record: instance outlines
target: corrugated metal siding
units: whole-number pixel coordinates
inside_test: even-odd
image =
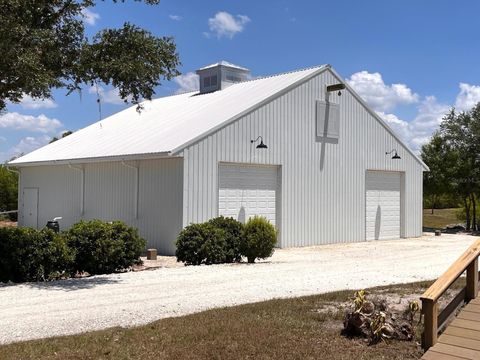
[[[175,244],[176,237],[182,228],[182,208],[183,202],[182,198],[183,182],[183,159],[179,158],[174,159],[158,160],[150,160],[140,162],[139,197],[139,213],[138,226],[141,230],[143,235],[148,241],[150,247],[157,248],[160,254],[174,255],[176,249]]]
[[[134,215],[134,170],[126,167],[118,162],[108,162],[85,165],[85,202],[84,219],[119,220],[129,222],[135,222]]]
[[[340,104],[340,120],[339,139],[316,139],[315,118],[315,101],[325,99],[325,85],[339,82],[331,72],[327,71],[321,74],[184,150],[184,202],[183,223],[201,222],[217,215],[218,162],[232,162],[282,165],[281,214],[282,247],[363,241],[365,237],[365,174],[367,170],[385,170],[405,172],[404,237],[420,236],[422,231],[422,166],[355,98],[348,90],[342,92],[341,98],[333,92],[329,99]],[[255,138],[260,134],[269,148],[258,150],[249,141]],[[393,161],[385,152],[397,147],[401,160]]]
[[[20,195],[24,187],[39,187],[39,227],[44,226],[48,220],[56,216],[62,216],[61,226],[65,229],[82,219],[120,220],[138,228],[141,235],[147,239],[149,247],[153,247],[163,254],[173,254],[175,250],[174,242],[182,226],[182,204],[183,160],[179,158],[157,160],[146,160],[127,163],[139,167],[138,219],[135,219],[135,170],[124,166],[119,162],[108,162],[82,165],[85,170],[85,192],[84,215],[81,217],[81,172],[62,165],[52,166],[26,167],[21,169]],[[20,226],[23,218],[21,196],[19,200],[20,210]]]
[[[33,187],[39,188],[38,211],[38,223],[39,227],[44,227],[47,221],[59,216],[63,217],[61,222],[62,226],[68,227],[75,223],[79,219],[80,207],[80,188],[81,178],[80,173],[65,166],[40,166],[38,167],[31,167],[21,168],[19,192],[19,225],[23,225],[23,200],[22,196],[24,188]]]

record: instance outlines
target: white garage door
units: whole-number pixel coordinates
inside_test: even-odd
[[[277,176],[277,167],[269,166],[257,166],[234,164],[221,164],[219,167],[219,189],[218,204],[219,214],[228,217],[232,217],[242,222],[244,222],[255,215],[264,216],[274,225],[276,224],[276,208],[278,183]]]
[[[391,239],[396,239],[400,237],[401,179],[400,174],[396,173],[368,171],[366,178],[366,240]]]

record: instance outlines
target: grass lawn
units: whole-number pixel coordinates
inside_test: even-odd
[[[457,219],[456,214],[459,209],[455,208],[448,209],[435,209],[433,216],[431,213],[431,209],[423,209],[423,227],[435,229],[440,229],[444,228],[448,225],[457,224],[461,222],[461,221]]]
[[[145,326],[127,329],[117,328],[83,334],[17,343],[0,347],[0,359],[177,359],[371,359],[420,359],[422,351],[416,342],[394,341],[368,346],[363,339],[350,339],[340,335],[344,311],[341,305],[349,304],[354,291],[342,291],[333,293],[290,299],[274,300],[252,304],[212,310],[187,316],[160,320]],[[429,286],[430,281],[370,289],[371,296],[394,294],[401,297],[409,297],[416,299]]]

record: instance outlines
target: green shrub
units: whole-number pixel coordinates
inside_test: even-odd
[[[176,252],[177,261],[181,261],[185,263],[185,265],[216,264],[225,262],[226,258],[225,250],[226,244],[224,231],[207,222],[208,223],[193,224],[186,226],[180,233],[177,239],[176,244],[177,247]]]
[[[89,221],[82,221],[76,224],[70,229],[63,233],[67,240],[67,244],[75,251],[75,260],[73,266],[73,271],[78,272],[87,272],[92,275],[109,273],[120,271],[140,262],[139,258],[146,245],[146,241],[138,235],[137,229],[128,226],[120,221],[116,221],[109,223],[98,220],[93,220]]]
[[[0,212],[5,211],[14,210],[18,208],[17,193],[18,195],[18,174],[8,169],[0,164]],[[6,216],[9,220],[13,221],[17,221],[17,213],[11,213]]]
[[[241,261],[242,256],[240,250],[241,237],[243,229],[243,224],[236,220],[230,217],[226,218],[221,215],[220,217],[214,218],[208,222],[215,227],[224,231],[225,247],[225,262],[229,263]]]
[[[249,219],[245,225],[244,228],[241,241],[241,252],[247,259],[249,263],[254,263],[256,258],[263,259],[269,257],[273,254],[277,239],[277,233],[275,227],[264,217],[255,216],[255,217]]]
[[[40,231],[30,228],[25,228],[8,227],[6,228],[0,228],[0,282],[46,281],[71,275],[69,271],[73,261],[73,254],[62,237],[50,230],[46,229]]]

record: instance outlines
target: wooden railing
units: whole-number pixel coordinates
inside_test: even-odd
[[[424,316],[424,322],[423,345],[424,349],[427,350],[436,343],[439,330],[443,328],[445,323],[459,306],[477,297],[478,291],[478,281],[479,277],[478,268],[478,258],[480,254],[480,238],[466,250],[449,268],[444,274],[440,276],[430,288],[421,296],[422,306],[422,312]],[[444,309],[439,315],[438,311],[438,300],[445,292],[466,270],[466,285]]]
[[[4,215],[14,213],[18,213],[18,210],[14,210],[10,211],[6,211],[0,212],[0,215]]]

